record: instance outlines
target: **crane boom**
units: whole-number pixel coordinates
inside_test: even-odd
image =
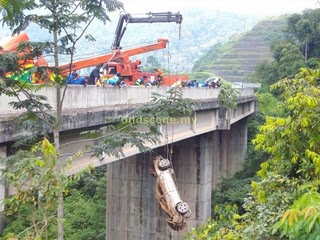
[[[167,23],[174,22],[178,24],[182,24],[182,16],[179,12],[175,13],[169,12],[164,12],[154,13],[150,12],[145,14],[148,16],[140,17],[134,17],[130,14],[129,13],[121,14],[119,18],[118,24],[116,29],[113,43],[111,47],[112,50],[115,50],[121,48],[120,43],[123,36],[126,30],[128,22],[129,23]]]
[[[105,64],[111,61],[116,61],[114,60],[120,61],[124,63],[129,62],[129,57],[132,56],[148,52],[162,49],[166,48],[168,41],[167,39],[158,39],[157,43],[150,44],[132,48],[124,50],[119,49],[106,54],[94,57],[76,61],[73,62],[71,66],[71,71],[73,71],[89,67],[98,65],[99,64]],[[63,74],[69,73],[70,69],[70,64],[66,64],[59,67]]]

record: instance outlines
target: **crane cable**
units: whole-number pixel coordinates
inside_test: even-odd
[[[176,71],[176,75],[178,75],[180,63],[180,49],[181,33],[181,22],[179,25],[179,34],[178,38],[177,53],[178,51],[177,56],[177,64]],[[177,82],[177,77],[176,80]]]
[[[174,133],[174,123],[172,123],[172,127],[171,142],[171,146],[169,154],[169,158],[168,158],[170,161],[172,166],[173,145]],[[179,31],[178,48],[178,52],[177,56],[178,55],[177,65],[176,76],[178,73],[179,60],[180,48],[181,32],[181,22],[179,25]],[[175,80],[176,84],[177,87],[177,77]],[[177,185],[177,180],[176,183]],[[173,166],[172,167],[173,169]]]
[[[166,127],[166,138],[167,154],[167,158],[170,160],[172,169],[173,169],[173,165],[172,160],[173,151],[174,133],[174,124],[176,123],[172,123],[172,128],[171,139],[170,148],[168,142],[168,137],[167,124]],[[179,34],[178,45],[177,50],[178,48],[178,52],[177,56],[178,56],[177,62],[176,75],[178,75],[178,71],[180,58],[179,59],[180,53],[180,49],[181,31],[181,22],[179,25]],[[177,186],[178,186],[177,183],[176,177],[174,175],[174,179]],[[177,77],[175,80],[176,86],[177,88]],[[168,70],[169,68],[169,57],[168,58]],[[168,48],[168,56],[171,56],[169,54],[169,46]],[[170,75],[169,78],[170,80]]]

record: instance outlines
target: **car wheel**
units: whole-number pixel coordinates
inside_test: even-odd
[[[189,211],[189,207],[187,203],[185,202],[181,202],[176,205],[176,209],[178,213],[183,214],[187,213]]]
[[[161,170],[165,170],[169,168],[171,164],[169,160],[164,158],[160,160],[159,163],[159,169]]]

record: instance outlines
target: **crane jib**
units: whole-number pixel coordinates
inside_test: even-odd
[[[181,14],[179,12],[175,13],[169,12],[161,12],[155,13],[149,12],[142,16],[137,17],[133,16],[129,13],[127,13],[121,14],[118,23],[115,33],[113,44],[112,43],[111,49],[114,50],[121,48],[120,44],[128,23],[169,23],[174,22],[178,24],[181,24],[183,19]]]

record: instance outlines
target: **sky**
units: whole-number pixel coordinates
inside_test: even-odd
[[[279,15],[287,13],[301,13],[303,10],[308,8],[313,9],[320,7],[320,3],[317,4],[318,0],[118,0],[124,3],[126,12],[131,13],[145,13],[151,11],[151,12],[170,11],[174,12],[181,11],[187,8],[192,8],[196,6],[209,10],[209,9],[226,11],[259,16],[272,16]]]

